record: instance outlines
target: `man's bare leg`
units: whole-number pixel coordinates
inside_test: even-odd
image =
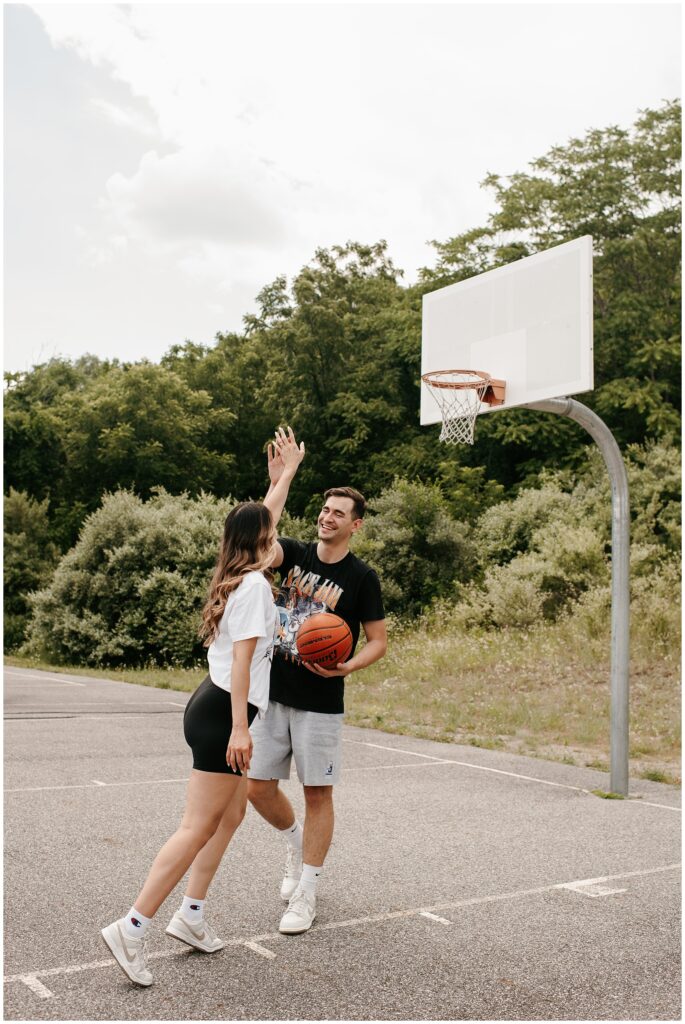
[[[289,800],[279,788],[279,780],[266,780],[248,779],[248,798],[255,809],[261,816],[275,828],[282,831],[291,827],[295,821],[295,813]]]
[[[279,925],[279,930],[286,934],[298,934],[308,930],[316,918],[316,889],[326,855],[332,840],[334,825],[333,795],[331,786],[304,786],[306,810],[303,839],[303,855],[301,876]]]
[[[305,864],[322,867],[332,840],[334,825],[333,786],[303,786],[306,808],[303,843],[303,860]]]

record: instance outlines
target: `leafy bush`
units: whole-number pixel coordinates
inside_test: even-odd
[[[492,567],[486,572],[484,584],[491,620],[499,626],[529,626],[541,618],[555,619],[561,610],[592,586],[605,582],[609,573],[602,536],[587,526],[571,526],[551,523],[532,534],[529,551],[519,555],[505,565]]]
[[[455,593],[455,583],[471,579],[476,567],[476,559],[469,538],[469,526],[451,519],[447,502],[438,486],[396,479],[393,486],[383,491],[379,497],[370,503],[371,515],[355,541],[355,552],[377,570],[382,585],[384,602],[389,611],[415,615],[434,599]]]
[[[638,542],[657,542],[669,552],[679,553],[681,545],[681,516],[682,512],[681,495],[681,452],[669,437],[660,442],[651,442],[642,446],[634,445],[628,449],[627,469],[631,498],[631,508],[633,513],[632,538]]]
[[[486,565],[492,561],[498,564],[509,561],[517,555],[529,550],[534,533],[541,527],[559,522],[566,514],[571,500],[568,494],[564,493],[556,482],[550,481],[538,489],[525,489],[513,500],[505,500],[487,509],[478,520],[475,529],[475,542],[481,561]]]
[[[525,554],[505,566],[495,566],[486,573],[484,584],[486,602],[483,607],[483,617],[498,626],[526,627],[533,624],[541,618],[544,598],[541,588],[541,581],[544,571],[544,565],[538,557]]]
[[[591,451],[582,476],[572,476],[567,472],[544,473],[541,488],[524,490],[512,501],[504,501],[484,511],[474,527],[484,577],[480,602],[469,596],[470,607],[480,607],[480,623],[517,627],[529,626],[540,618],[555,619],[589,591],[610,592],[610,568],[612,512],[610,482],[600,451]],[[680,499],[679,453],[667,440],[642,446],[631,446],[625,454],[631,505],[631,577],[648,580],[670,560],[679,543]],[[594,607],[595,598],[583,598],[583,608]]]
[[[27,652],[43,654],[59,662],[93,665],[190,665],[203,654],[197,635],[200,614],[216,557],[224,519],[232,504],[231,499],[220,501],[207,494],[193,500],[186,495],[172,496],[160,488],[146,504],[130,491],[119,491],[104,497],[101,507],[87,518],[75,547],[62,558],[49,585],[32,597],[33,625]]]
[[[680,560],[672,557],[663,561],[646,576],[633,576],[631,583],[631,651],[634,656],[655,657],[673,656],[678,663],[681,631],[680,594]],[[574,645],[585,644],[591,657],[607,657],[610,650],[612,586],[608,583],[589,590],[573,605],[569,607],[561,622],[570,643]]]
[[[57,546],[50,540],[50,528],[48,516],[48,499],[40,502],[30,497],[24,492],[11,488],[4,501],[4,642],[5,650],[11,650],[17,647],[24,639],[30,612],[28,599],[31,592],[46,584],[51,575],[58,558]]]

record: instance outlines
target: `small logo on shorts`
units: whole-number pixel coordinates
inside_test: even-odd
[[[325,776],[332,776],[333,772],[334,766],[333,762],[329,762],[328,766],[325,772]]]

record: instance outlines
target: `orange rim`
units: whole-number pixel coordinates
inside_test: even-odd
[[[490,374],[481,371],[477,371],[460,369],[450,369],[452,370],[433,371],[423,374],[421,378],[425,383],[432,387],[447,389],[458,389],[471,388],[476,389],[488,384],[492,379]],[[436,379],[451,374],[471,374],[475,379],[467,381],[447,381]]]

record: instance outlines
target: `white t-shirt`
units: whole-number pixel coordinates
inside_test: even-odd
[[[248,702],[257,707],[261,718],[268,707],[270,674],[276,626],[278,619],[271,589],[262,572],[255,571],[247,574],[236,590],[229,595],[216,638],[208,648],[208,660],[210,679],[215,684],[230,693],[234,642],[257,637],[257,643],[251,663]]]

